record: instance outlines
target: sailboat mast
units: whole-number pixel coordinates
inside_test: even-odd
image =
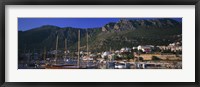
[[[46,47],[44,47],[44,53],[43,58],[45,62],[46,59]]]
[[[80,30],[78,30],[78,57],[77,66],[81,65],[80,64]]]
[[[67,54],[67,39],[65,37],[65,51]]]
[[[27,60],[28,64],[30,64],[31,58],[30,49],[28,52],[28,62]]]
[[[64,51],[64,55],[65,55],[63,59],[65,60],[63,61],[66,61],[67,53],[67,39],[65,37],[65,41],[64,46],[65,46]]]
[[[89,55],[89,51],[88,40],[88,29],[87,31],[87,55]]]
[[[55,60],[55,64],[57,62],[57,58],[58,46],[58,36],[57,34],[56,45],[56,51]]]

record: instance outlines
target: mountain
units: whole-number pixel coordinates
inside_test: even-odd
[[[180,27],[181,29],[182,23],[175,20],[168,18],[164,18],[166,19],[155,19],[147,20],[149,19],[143,20],[145,19],[141,20],[136,20],[138,19],[134,20],[122,19],[118,22],[116,23],[113,22],[109,23],[102,27],[102,31],[108,31],[112,30],[119,31],[130,29],[132,30],[139,29],[156,29],[154,28],[159,29],[168,29],[178,27]]]
[[[182,35],[182,23],[172,19],[168,18],[164,18],[162,19],[144,19],[140,20],[134,19],[122,19],[115,23],[116,22],[111,22],[99,28],[90,28],[86,29],[67,27],[62,28],[60,27],[50,25],[46,25],[36,28],[25,31],[18,31],[18,41],[19,51],[28,50],[40,50],[44,49],[44,47],[48,49],[49,50],[55,50],[56,42],[56,37],[58,34],[59,40],[58,45],[58,49],[64,49],[64,43],[65,37],[67,40],[67,48],[74,51],[77,50],[78,30],[80,30],[81,34],[81,50],[86,50],[86,35],[88,31],[89,39],[89,49],[93,51],[103,51],[108,50],[111,48],[116,50],[121,48],[124,47],[131,47],[141,45],[167,45],[170,43],[180,41],[183,39],[179,36]]]

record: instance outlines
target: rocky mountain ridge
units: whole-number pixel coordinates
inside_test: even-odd
[[[148,20],[146,19],[138,20],[122,19],[115,23],[116,22],[111,22],[99,28],[90,28],[86,29],[69,27],[65,27],[63,28],[55,26],[50,25],[46,25],[26,31],[19,31],[18,34],[18,42],[19,50],[23,51],[24,50],[42,49],[45,47],[49,50],[54,50],[55,48],[56,37],[58,34],[59,40],[59,49],[64,49],[64,39],[67,39],[67,45],[70,50],[74,50],[74,52],[77,48],[78,32],[79,29],[81,32],[81,49],[84,50],[86,49],[86,35],[88,31],[89,37],[89,44],[90,48],[89,49],[93,51],[102,51],[109,50],[110,48],[114,49],[118,49],[122,47],[131,47],[136,46],[141,44],[143,45],[147,44],[156,45],[166,45],[170,43],[174,42],[178,40],[182,40],[183,39],[177,36],[182,34],[182,23],[172,19],[166,18],[163,19],[156,19]]]

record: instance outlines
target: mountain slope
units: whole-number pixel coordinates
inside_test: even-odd
[[[81,50],[86,50],[86,35],[88,30],[89,38],[89,49],[93,51],[103,51],[108,50],[111,48],[116,50],[126,46],[127,47],[131,47],[141,45],[167,45],[172,42],[181,41],[181,39],[180,35],[182,35],[182,23],[174,20],[172,19],[166,18],[164,19],[138,20],[134,20],[122,19],[116,23],[112,22],[111,22],[100,28],[94,28],[86,29],[67,27],[63,28],[57,27],[58,26],[47,25],[36,28],[26,31],[19,31],[18,33],[19,43],[18,41],[19,50],[31,50],[35,49],[37,50],[41,50],[45,47],[49,50],[55,50],[56,37],[58,34],[59,40],[58,49],[64,49],[64,43],[65,37],[67,40],[67,47],[71,50],[75,51],[77,49],[78,31],[80,29],[81,33]]]

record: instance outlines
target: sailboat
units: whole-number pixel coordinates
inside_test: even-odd
[[[80,67],[80,29],[78,32],[78,52],[77,65],[73,64],[67,64],[65,60],[65,58],[63,58],[62,62],[60,59],[59,61],[58,54],[58,38],[59,38],[57,34],[56,41],[56,50],[55,57],[52,64],[51,64],[47,66],[46,65],[46,69],[76,69]],[[67,52],[66,46],[65,47],[65,51]],[[66,45],[66,41],[65,40],[65,45]]]
[[[45,68],[48,63],[46,61],[46,48],[44,47],[43,60],[44,61],[40,61],[40,67],[38,68],[42,69],[46,69]]]
[[[93,55],[89,53],[89,49],[88,38],[88,30],[87,32],[87,36],[86,34],[87,40],[87,56],[85,56],[84,60],[87,61],[86,68],[91,68],[89,69],[96,68],[96,64],[94,63],[93,62],[94,58],[90,56]]]

